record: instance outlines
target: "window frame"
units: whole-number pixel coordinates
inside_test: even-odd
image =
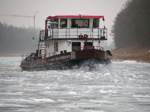
[[[60,20],[60,29],[66,29],[68,25],[68,21],[67,23],[68,19],[67,18],[63,18],[61,19]],[[65,26],[62,26],[61,22],[64,21],[65,19],[66,24],[65,22]]]
[[[86,19],[87,18],[83,19],[85,18],[76,18],[78,19],[74,18],[72,19],[71,20],[71,25],[70,23],[71,26],[69,27],[74,28],[90,28],[90,19]],[[77,24],[76,23],[77,26],[73,26],[73,23],[75,25],[75,21],[77,21],[78,20],[82,20],[82,22],[85,20],[89,23],[86,23],[89,25],[85,26],[80,26]]]
[[[92,25],[93,23],[93,28],[99,28],[99,26],[100,20],[96,18],[95,19],[94,17],[93,21]]]

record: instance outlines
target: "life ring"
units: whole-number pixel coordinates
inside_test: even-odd
[[[84,36],[80,34],[79,37],[79,39],[83,39],[84,37]]]
[[[84,39],[87,39],[88,37],[88,35],[86,34],[84,34]]]

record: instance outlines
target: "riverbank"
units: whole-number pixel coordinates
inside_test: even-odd
[[[150,63],[150,48],[118,48],[120,49],[115,49],[112,51],[113,55],[113,60],[136,60],[137,61]]]

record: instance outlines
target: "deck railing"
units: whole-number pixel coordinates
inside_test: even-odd
[[[107,39],[107,29],[105,28],[68,28],[62,29],[58,28],[56,29],[48,29],[45,34],[45,38],[48,39],[59,39],[59,38],[61,39],[65,38],[63,39],[78,38],[100,38]]]

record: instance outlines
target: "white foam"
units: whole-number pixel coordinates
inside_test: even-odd
[[[42,98],[40,99],[32,99],[33,101],[38,102],[48,102],[52,103],[56,101],[53,100],[48,98]]]
[[[114,60],[116,61],[112,61],[112,63],[125,63],[130,64],[139,63],[137,61],[133,60]]]

